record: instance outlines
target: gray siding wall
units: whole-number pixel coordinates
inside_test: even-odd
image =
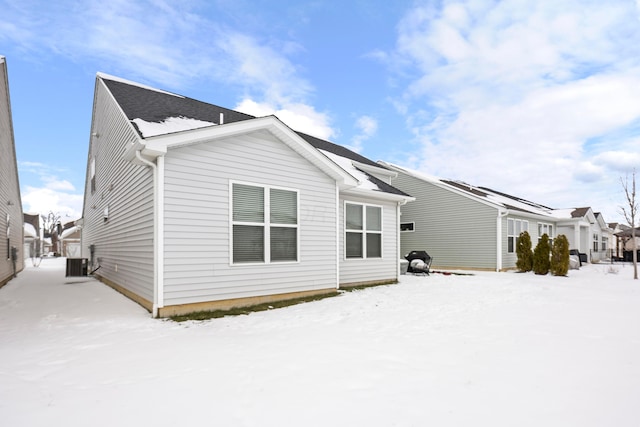
[[[369,282],[393,280],[397,280],[398,258],[397,235],[399,227],[397,223],[397,203],[349,196],[341,196],[339,205],[340,211],[340,284],[354,284],[364,282]],[[382,207],[382,258],[362,259],[346,259],[344,246],[345,236],[344,216],[345,202],[360,203]]]
[[[398,176],[391,184],[417,199],[401,207],[401,223],[415,222],[415,232],[401,232],[401,252],[403,256],[412,250],[426,250],[433,258],[433,267],[495,269],[497,265],[496,259],[497,245],[497,220],[498,210],[496,209],[435,185],[399,172]],[[503,246],[506,252],[506,223],[503,218]]]
[[[6,64],[5,60],[0,58],[0,286],[13,276],[13,266],[10,256],[10,247],[18,248],[18,258],[16,262],[16,271],[20,272],[24,268],[23,239],[23,220],[13,132]]]
[[[153,174],[150,168],[133,164],[121,158],[127,146],[137,139],[137,135],[101,83],[98,83],[96,89],[92,133],[97,133],[97,137],[92,134],[87,162],[87,171],[83,212],[84,223],[82,241],[82,257],[90,257],[89,245],[95,245],[95,268],[99,262],[100,268],[96,273],[153,303]],[[91,189],[89,163],[95,157],[96,171],[96,187],[93,195]],[[104,209],[108,207],[108,222],[104,221]]]
[[[269,133],[265,131],[228,139],[202,143],[170,150],[165,156],[164,291],[164,306],[331,288],[336,288],[336,187],[334,181]],[[261,185],[282,187],[299,191],[299,231],[300,251],[298,263],[276,263],[256,265],[230,265],[230,181],[239,181]]]

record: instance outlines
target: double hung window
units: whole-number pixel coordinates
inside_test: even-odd
[[[298,192],[290,190],[265,186],[237,183],[231,183],[232,199],[232,263],[257,263],[290,262],[298,261],[298,230],[299,226],[298,215]]]
[[[552,245],[554,236],[553,231],[553,226],[552,224],[542,223],[538,223],[538,241],[541,239],[544,234],[548,234],[547,235],[549,239],[549,244]]]
[[[508,249],[508,253],[514,253],[521,233],[525,231],[528,232],[529,224],[528,220],[512,219],[508,219],[507,222]]]
[[[347,259],[364,258],[382,258],[382,207],[362,204],[345,203],[345,256]]]

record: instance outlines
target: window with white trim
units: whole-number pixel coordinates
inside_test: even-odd
[[[538,241],[540,241],[542,236],[542,235],[547,234],[547,235],[549,239],[549,244],[552,245],[554,236],[553,233],[553,224],[543,223],[538,223]]]
[[[508,253],[514,253],[521,233],[525,231],[529,232],[529,221],[526,220],[514,219],[509,218],[507,221],[508,228],[507,232],[508,244]]]
[[[603,236],[602,239],[602,243],[601,247],[603,252],[606,252],[608,249],[608,238],[607,236]]]
[[[345,203],[345,257],[349,259],[382,258],[382,207],[363,204]]]
[[[239,183],[231,183],[232,199],[232,264],[249,263],[298,262],[298,203],[298,192],[294,190]]]
[[[599,234],[597,233],[593,233],[593,251],[595,252],[599,252]]]

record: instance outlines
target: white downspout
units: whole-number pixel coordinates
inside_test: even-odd
[[[157,231],[156,239],[157,245],[156,253],[157,255],[157,279],[158,283],[157,290],[157,304],[158,308],[164,308],[164,185],[165,181],[164,174],[165,169],[164,166],[164,156],[160,156],[156,158],[157,170],[157,183],[156,181],[157,195],[156,219]]]
[[[340,225],[340,211],[339,190],[339,186],[337,181],[335,187],[335,197],[336,227],[336,285],[336,289],[340,289],[340,238],[341,234]]]
[[[499,272],[502,270],[502,219],[508,215],[508,211],[502,211],[498,210],[496,235],[497,237],[497,244],[496,257],[497,255],[496,264],[496,271]]]
[[[400,229],[401,219],[401,206],[405,205],[408,201],[404,200],[397,203],[397,211],[396,216],[397,214],[396,227],[396,261],[397,267],[396,280],[400,280],[401,273],[400,260],[402,259],[401,248],[401,233]]]
[[[160,223],[159,192],[158,186],[159,178],[159,164],[163,165],[162,156],[157,158],[158,165],[148,160],[141,156],[140,150],[136,150],[135,155],[138,160],[152,169],[153,175],[153,188],[154,210],[153,239],[154,243],[153,248],[153,263],[154,267],[153,278],[153,300],[152,315],[154,318],[158,317],[158,309],[162,307],[162,303],[160,279],[160,266],[164,263],[160,261],[161,252],[159,244],[159,231],[161,227]]]

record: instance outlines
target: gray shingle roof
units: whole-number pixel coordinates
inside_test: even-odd
[[[219,124],[221,113],[225,124],[257,118],[254,116],[168,92],[153,89],[115,79],[111,79],[105,75],[100,75],[100,77],[124,112],[127,117],[136,127],[141,138],[145,138],[132,120],[141,119],[147,122],[162,122],[169,118],[176,117],[182,117]],[[293,131],[318,150],[323,150],[348,159],[369,165],[382,168],[379,164],[342,146],[301,132]],[[365,172],[371,182],[375,183],[382,192],[406,196],[407,194],[396,188]]]
[[[185,117],[219,124],[220,114],[224,114],[224,122],[228,123],[251,119],[255,117],[215,105],[202,102],[194,99],[153,90],[102,77],[105,84],[123,110],[129,120],[140,119],[150,122],[161,122],[171,117]]]

